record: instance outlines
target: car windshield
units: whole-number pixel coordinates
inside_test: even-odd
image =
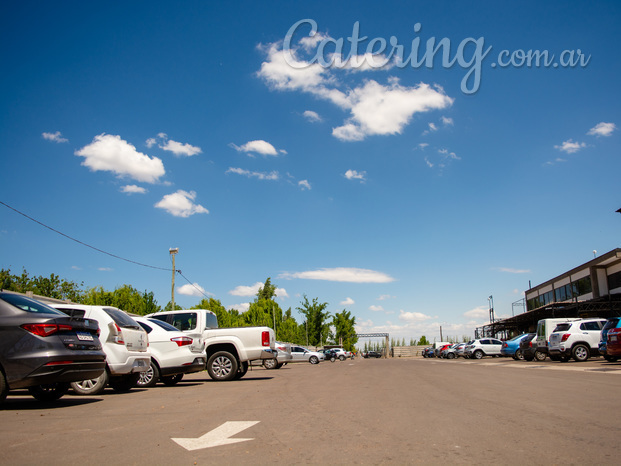
[[[167,331],[173,331],[177,332],[178,330],[177,328],[170,324],[166,322],[155,319],[148,319],[150,323],[158,326]]]
[[[119,327],[123,328],[127,328],[140,329],[140,326],[128,315],[124,312],[120,310],[113,308],[104,308],[104,310],[114,321]]]
[[[62,316],[66,316],[67,314],[46,305],[42,303],[25,297],[20,295],[9,293],[0,293],[0,299],[24,311],[32,313],[38,313],[53,314]]]
[[[613,328],[617,328],[617,325],[619,321],[621,318],[611,318],[613,319],[609,319],[604,326],[603,329],[606,330]]]
[[[554,330],[554,332],[566,331],[570,329],[571,325],[571,323],[560,323],[562,324],[558,324]]]

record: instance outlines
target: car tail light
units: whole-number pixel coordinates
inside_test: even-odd
[[[49,323],[39,323],[37,324],[23,324],[21,327],[29,332],[38,336],[46,337],[56,333],[60,331],[71,331],[72,327],[69,325],[61,325]]]
[[[111,334],[112,340],[115,343],[124,345],[125,343],[123,338],[122,329],[115,323],[114,323],[110,325],[111,330],[113,330],[115,334]]]
[[[49,366],[64,365],[73,364],[73,361],[69,361],[71,360],[67,361],[54,361],[46,363],[45,366]]]
[[[532,343],[532,339],[529,343],[529,347],[532,348],[533,344]]]
[[[563,342],[567,341],[571,334],[570,333],[566,333],[562,335],[561,342]]]
[[[269,331],[263,331],[262,334],[262,346],[269,346],[270,344],[270,338]]]
[[[177,337],[171,338],[171,341],[175,342],[179,347],[191,345],[193,343],[193,339],[189,337],[185,336],[181,336],[183,337]]]
[[[505,342],[506,343],[503,343],[502,347],[505,348],[509,347],[507,346],[509,345]]]

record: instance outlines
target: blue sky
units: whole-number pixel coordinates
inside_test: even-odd
[[[487,321],[491,294],[497,316],[507,316],[527,289],[584,262],[619,245],[621,228],[619,174],[621,4],[617,2],[382,2],[27,2],[3,3],[1,19],[0,138],[2,142],[0,200],[50,227],[111,254],[164,269],[171,267],[169,248],[179,247],[176,265],[195,287],[177,275],[176,302],[190,308],[206,294],[242,311],[268,276],[278,287],[278,301],[283,309],[299,307],[303,295],[328,303],[332,313],[348,309],[363,332],[388,332],[396,338],[438,338],[441,325],[445,335],[461,337]],[[69,280],[110,289],[126,284],[153,292],[162,307],[170,300],[171,272],[122,261],[79,245],[0,205],[1,266],[19,274],[24,267],[32,275],[57,274]],[[530,50],[542,52],[540,66],[520,64]]]

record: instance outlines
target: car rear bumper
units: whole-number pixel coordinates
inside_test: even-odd
[[[193,362],[177,366],[169,367],[160,367],[160,376],[167,376],[179,374],[186,374],[203,371],[206,365],[206,357],[200,356],[195,358]]]
[[[144,372],[148,370],[151,362],[151,356],[147,353],[146,355],[142,356],[131,357],[123,363],[119,364],[114,364],[108,361],[108,366],[110,370],[110,374],[113,376],[119,375],[123,375],[131,373]]]
[[[10,389],[29,387],[60,382],[77,382],[88,379],[93,379],[99,377],[105,370],[106,365],[105,360],[102,358],[97,360],[83,361],[64,361],[52,361],[40,367],[23,379],[11,382]]]
[[[268,359],[277,359],[277,354],[276,350],[273,350],[269,348],[262,350],[259,359],[263,360]]]

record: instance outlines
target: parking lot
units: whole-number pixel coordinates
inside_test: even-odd
[[[608,363],[599,358],[583,363],[528,362],[502,358],[443,360],[414,358],[356,360],[288,365],[277,371],[255,368],[239,381],[224,383],[213,382],[204,372],[190,375],[173,388],[162,385],[119,395],[108,388],[103,396],[81,397],[69,395],[52,404],[40,403],[27,394],[11,393],[0,409],[1,448],[4,464],[112,464],[363,464],[446,463],[519,464],[615,464],[620,420],[617,409],[621,377],[621,363]],[[246,439],[231,444],[232,439]]]

